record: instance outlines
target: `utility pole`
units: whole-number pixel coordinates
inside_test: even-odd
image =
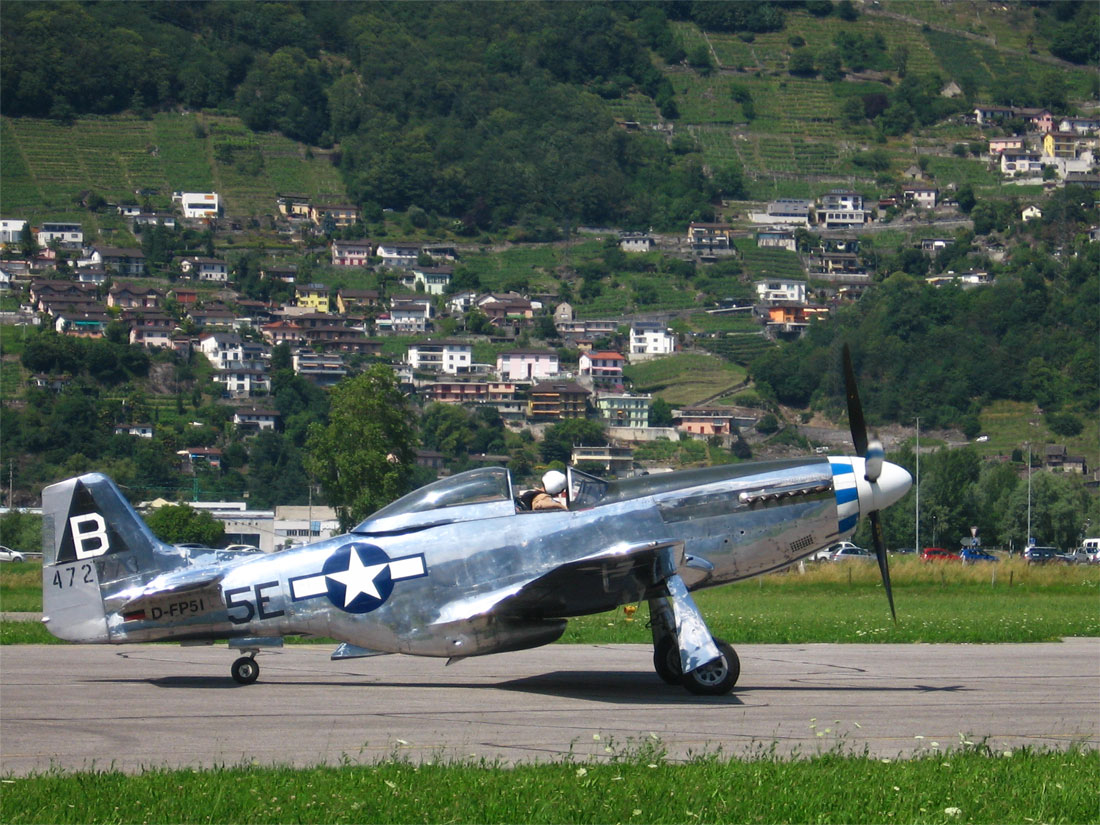
[[[915,449],[916,455],[915,503],[915,534],[914,551],[919,554],[921,550],[919,537],[920,533],[919,525],[920,523],[920,501],[919,497],[920,483],[920,458],[919,435],[919,416],[916,419],[916,445]]]
[[[1032,459],[1031,444],[1029,441],[1028,446],[1028,488],[1027,511],[1027,534],[1025,542],[1025,549],[1031,545],[1032,534],[1031,527],[1031,516],[1032,502],[1031,487],[1032,465]]]

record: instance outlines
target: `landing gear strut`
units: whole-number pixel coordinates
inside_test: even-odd
[[[720,639],[711,637],[720,655],[685,674],[683,673],[680,646],[676,632],[676,620],[673,608],[668,597],[650,599],[651,624],[654,640],[654,670],[663,681],[671,685],[679,684],[695,695],[724,695],[730,692],[738,680],[740,672],[739,658],[731,645]]]
[[[255,660],[255,656],[258,651],[252,650],[247,652],[248,654],[235,660],[231,668],[231,674],[233,679],[238,683],[242,685],[246,685],[254,683],[258,679],[259,673],[259,665]]]

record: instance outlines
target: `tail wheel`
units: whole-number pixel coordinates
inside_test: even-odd
[[[252,684],[258,679],[259,673],[259,668],[258,664],[253,657],[247,656],[236,659],[231,668],[231,674],[233,679],[238,683],[244,685]]]
[[[657,674],[666,684],[673,685],[682,684],[683,680],[682,668],[679,648],[674,638],[666,637],[656,644],[653,657],[654,667]]]
[[[714,639],[720,653],[718,658],[684,675],[680,681],[689,692],[699,695],[724,695],[730,692],[738,680],[740,672],[739,658],[730,644],[718,639]]]

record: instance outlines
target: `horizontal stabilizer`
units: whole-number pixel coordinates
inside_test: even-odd
[[[380,651],[360,647],[346,643],[341,643],[330,656],[331,660],[338,660],[387,655],[388,651]]]
[[[436,620],[437,624],[468,620],[489,615],[530,618],[564,617],[595,612],[645,598],[647,593],[673,575],[684,561],[684,545],[679,540],[659,540],[637,544],[618,544],[583,558],[556,567],[528,581],[445,605]]]

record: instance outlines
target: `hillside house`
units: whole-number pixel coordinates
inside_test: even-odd
[[[453,267],[449,266],[433,267],[424,267],[414,266],[410,275],[401,280],[414,290],[419,286],[419,290],[429,295],[443,295],[450,284],[453,274]]]
[[[337,353],[317,353],[303,349],[297,349],[293,354],[292,358],[294,371],[318,386],[329,387],[338,383],[348,374],[341,355]]]
[[[229,278],[229,268],[227,262],[221,259],[202,257],[187,257],[180,260],[179,266],[182,273],[186,276],[203,282],[221,284],[227,283]]]
[[[817,212],[817,218],[818,224],[826,228],[858,227],[865,223],[869,214],[864,207],[864,199],[862,195],[853,191],[838,189],[833,189],[821,198],[821,205]]]
[[[604,472],[617,476],[627,476],[633,471],[633,451],[631,447],[607,445],[598,446],[574,446],[570,458],[571,464],[588,463],[602,465]]]
[[[674,426],[678,431],[697,437],[706,437],[715,436],[724,437],[732,435],[741,428],[754,426],[759,417],[760,413],[748,408],[716,405],[701,405],[672,411]]]
[[[121,248],[102,246],[96,246],[91,249],[90,254],[79,262],[77,266],[99,266],[122,277],[143,277],[146,273],[146,259],[142,250],[135,248]]]
[[[800,280],[773,279],[757,281],[755,285],[759,304],[770,305],[780,303],[804,304],[806,300],[806,282]]]
[[[239,408],[234,411],[233,422],[237,429],[243,432],[258,432],[264,430],[274,430],[280,415],[277,410],[250,407],[248,408]]]
[[[976,104],[974,111],[974,119],[980,125],[986,125],[991,123],[1000,122],[1012,118],[1016,112],[1012,107],[983,104]]]
[[[1037,153],[1026,151],[1005,151],[1000,156],[1000,172],[1007,176],[1017,176],[1035,174],[1041,174],[1042,166],[1040,157]]]
[[[261,267],[260,272],[260,276],[261,280],[270,279],[292,284],[296,282],[297,270],[297,265],[286,265],[272,264]]]
[[[578,371],[581,376],[587,377],[595,388],[599,389],[620,390],[623,385],[623,370],[626,360],[621,353],[609,351],[590,351],[580,354]]]
[[[361,220],[361,210],[356,205],[342,204],[325,204],[310,207],[309,217],[314,224],[323,228],[330,226],[335,229],[339,229],[349,227]]]
[[[1042,156],[1049,158],[1077,159],[1085,148],[1082,138],[1076,132],[1048,132],[1042,137]]]
[[[427,400],[432,402],[452,404],[481,404],[487,402],[489,395],[489,382],[480,380],[463,380],[455,379],[447,381],[436,381],[422,387],[421,391]]]
[[[694,222],[689,225],[686,240],[692,250],[698,254],[704,254],[731,250],[733,244],[733,228],[730,224],[707,223]]]
[[[274,346],[285,344],[296,346],[304,342],[304,331],[302,327],[292,321],[282,319],[261,326],[261,333],[269,345]]]
[[[380,258],[383,266],[391,268],[410,268],[416,265],[421,249],[420,245],[411,243],[379,242],[376,251],[376,256]]]
[[[468,373],[471,369],[473,344],[466,341],[450,339],[446,340],[418,342],[408,348],[407,361],[414,370],[429,370],[451,375]]]
[[[649,426],[649,411],[652,404],[652,395],[635,395],[619,392],[597,392],[594,403],[598,416],[611,427],[645,428]]]
[[[84,242],[84,235],[81,223],[59,222],[43,222],[36,235],[37,243],[42,247],[49,247],[51,243],[56,242],[61,248],[77,250],[82,249]]]
[[[331,247],[331,262],[333,266],[350,266],[363,267],[368,266],[374,243],[366,239],[345,241],[341,240],[333,240]]]
[[[619,244],[621,251],[629,253],[649,253],[654,247],[654,240],[649,234],[640,232],[621,232],[619,236]]]
[[[108,307],[154,309],[159,308],[164,299],[164,292],[151,287],[144,288],[122,283],[113,285],[109,291],[106,302]]]
[[[1025,148],[1025,142],[1023,137],[1019,136],[1002,137],[990,138],[989,142],[988,149],[990,155],[1000,155],[1007,151],[1012,152],[1022,152]]]
[[[553,350],[518,349],[499,353],[496,362],[496,372],[501,379],[508,381],[540,381],[557,375],[560,369],[558,354]]]
[[[676,339],[674,334],[668,328],[656,322],[642,321],[636,321],[630,328],[629,354],[631,361],[644,360],[654,357],[671,354],[675,351]]]
[[[380,315],[376,322],[379,331],[387,331],[397,334],[425,334],[431,327],[431,321],[435,314],[434,307],[430,299],[410,297],[395,297],[391,302],[389,311]]]
[[[173,214],[150,212],[152,213],[140,212],[132,217],[131,222],[134,227],[150,227],[163,226],[169,229],[175,229],[177,225],[176,218]]]
[[[1041,208],[1034,204],[1030,204],[1021,211],[1021,217],[1023,221],[1040,220],[1043,215]]]
[[[0,244],[16,244],[20,243],[24,229],[27,224],[27,220],[17,219],[0,219]]]
[[[295,286],[295,300],[298,307],[307,308],[318,313],[328,313],[330,309],[329,289],[326,285],[318,283],[300,284]]]
[[[591,392],[573,382],[544,382],[531,387],[528,393],[527,418],[532,421],[559,421],[568,419],[585,418],[587,413],[587,399]]]
[[[786,249],[793,252],[797,251],[796,239],[793,231],[785,229],[773,228],[757,231],[756,240],[758,248],[771,248]]]
[[[902,188],[902,198],[907,203],[922,208],[932,209],[937,205],[938,193],[938,188],[921,185],[907,185]]]
[[[83,309],[69,308],[57,312],[54,316],[54,328],[57,333],[75,337],[102,338],[108,324],[115,320],[108,312],[91,309]]]
[[[342,315],[346,315],[361,311],[366,308],[378,306],[380,298],[378,290],[360,289],[340,289],[337,294],[336,305],[337,312]]]
[[[187,219],[206,219],[217,218],[221,212],[220,198],[216,192],[189,192],[175,191],[172,196],[172,200],[180,207],[183,217]]]
[[[277,207],[280,214],[287,218],[309,220],[311,211],[311,198],[305,195],[291,194],[279,194],[277,197]]]
[[[1058,132],[1074,132],[1079,135],[1093,135],[1100,131],[1100,118],[1092,117],[1071,117],[1064,118],[1058,123]]]
[[[781,198],[768,203],[763,213],[751,213],[750,218],[753,223],[766,224],[777,226],[795,226],[808,227],[811,222],[812,201],[805,199]]]
[[[765,324],[766,332],[773,334],[802,334],[813,320],[827,317],[829,313],[828,307],[797,304],[773,304],[767,308],[767,320]]]

